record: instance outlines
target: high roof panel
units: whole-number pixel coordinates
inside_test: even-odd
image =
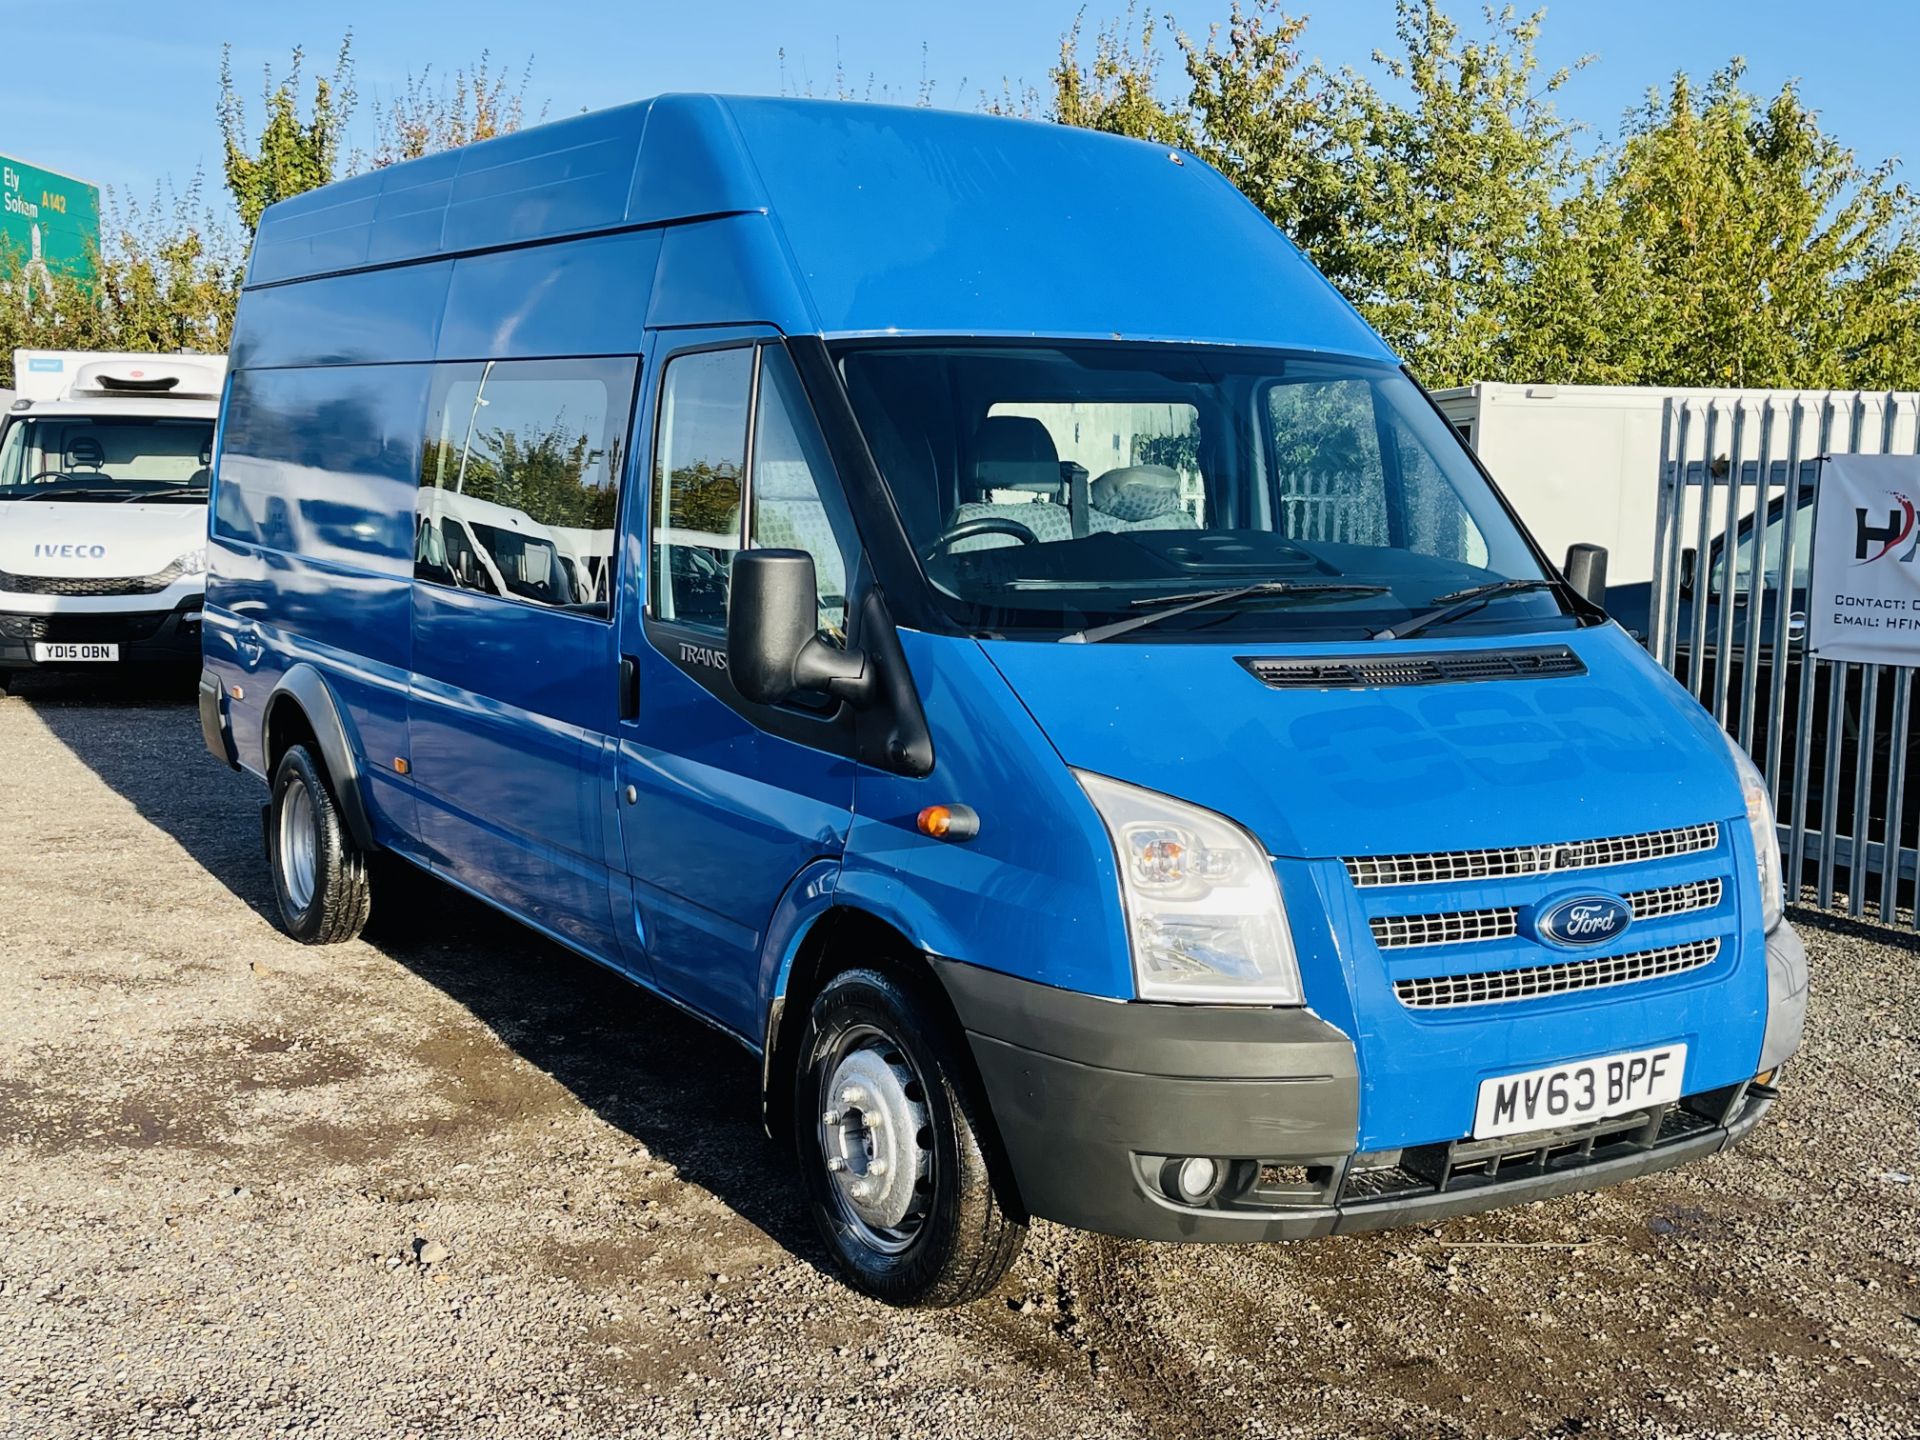
[[[1301,347],[1391,359],[1386,347],[1284,237],[1218,174],[1190,154],[1068,127],[946,111],[826,101],[675,95],[555,122],[480,144],[373,172],[279,203],[263,216],[248,276],[251,285],[632,227],[762,212],[806,299],[806,313],[759,317],[776,324],[834,335],[889,334],[1104,336]]]
[[[254,286],[372,266],[433,258],[622,228],[762,209],[766,206],[718,100],[703,96],[670,96],[553,122],[477,144],[380,169],[282,201],[261,217],[247,280]]]

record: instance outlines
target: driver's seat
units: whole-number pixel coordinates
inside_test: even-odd
[[[977,497],[957,505],[945,524],[948,531],[971,521],[989,518],[1011,520],[1028,528],[1041,543],[1072,538],[1071,511],[1058,501],[1066,486],[1053,438],[1042,422],[1030,416],[1002,415],[986,417],[976,429],[970,446],[967,474],[970,493]],[[1023,544],[1016,535],[986,534],[959,541],[949,547],[950,554]],[[1033,501],[996,502],[990,498],[994,492],[1027,491],[1037,496]]]
[[[90,434],[82,433],[70,437],[66,444],[64,469],[71,473],[98,473],[104,468],[104,449],[98,438]]]

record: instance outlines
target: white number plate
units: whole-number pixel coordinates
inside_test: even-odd
[[[114,643],[59,643],[37,642],[32,646],[35,661],[42,663],[92,662],[110,662],[119,660],[119,646]]]
[[[1479,1087],[1473,1135],[1474,1139],[1575,1125],[1677,1100],[1681,1096],[1686,1045],[1674,1045],[1608,1056],[1484,1080]]]

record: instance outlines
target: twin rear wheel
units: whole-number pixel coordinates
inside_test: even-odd
[[[853,969],[832,977],[813,1000],[795,1051],[794,1138],[811,1211],[836,1264],[853,1286],[890,1304],[929,1306],[958,1305],[990,1293],[1018,1255],[1026,1234],[1024,1217],[1004,1199],[989,1165],[985,1118],[958,1033],[912,979],[871,969]],[[370,857],[347,830],[319,760],[296,743],[275,766],[265,835],[278,907],[287,933],[308,944],[342,943],[360,934],[371,912]]]
[[[337,944],[355,938],[365,926],[371,909],[368,857],[345,826],[319,762],[304,745],[289,746],[275,768],[266,823],[266,841],[278,907],[284,928],[296,939],[309,944]]]

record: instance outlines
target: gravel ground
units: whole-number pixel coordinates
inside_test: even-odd
[[[40,678],[0,708],[0,1185],[0,1437],[84,1436],[1131,1436],[1920,1434],[1920,944],[1810,912],[1795,913],[1812,947],[1816,991],[1806,1051],[1783,1100],[1742,1149],[1674,1175],[1420,1230],[1263,1248],[1162,1247],[1104,1240],[1042,1224],[1000,1294],[958,1313],[897,1313],[854,1296],[827,1273],[788,1168],[758,1130],[754,1067],[742,1052],[634,989],[451,894],[428,888],[410,936],[315,951],[287,941],[270,922],[254,785],[206,759],[190,704]]]

